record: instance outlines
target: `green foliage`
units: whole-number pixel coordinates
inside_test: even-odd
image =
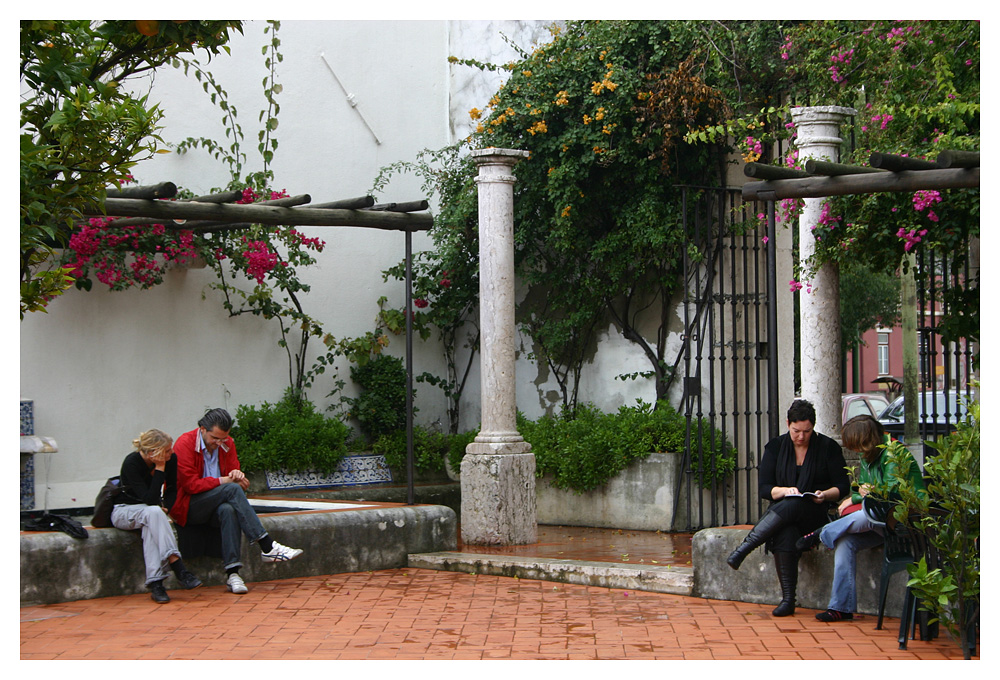
[[[533,292],[519,308],[521,328],[532,337],[534,355],[548,364],[562,387],[564,409],[575,406],[577,382],[597,330],[612,322],[649,360],[658,399],[667,394],[666,327],[674,313],[670,297],[679,285],[679,264],[687,243],[681,227],[680,183],[722,186],[725,145],[697,146],[680,143],[686,130],[722,122],[729,111],[723,96],[731,92],[740,106],[773,96],[762,93],[769,78],[743,80],[742,64],[734,69],[731,49],[743,55],[745,45],[777,40],[777,32],[760,22],[570,21],[564,29],[552,28],[553,39],[505,68],[511,76],[489,103],[489,111],[471,110],[472,119],[481,121],[468,145],[478,148],[493,147],[524,149],[531,155],[515,167],[515,238],[517,273]],[[483,68],[477,61],[453,59],[460,63]],[[741,40],[743,34],[755,36],[751,42]]]
[[[606,414],[589,404],[579,406],[573,413],[565,411],[559,415],[545,416],[533,422],[518,414],[518,428],[525,440],[531,444],[536,460],[536,476],[553,475],[552,485],[558,488],[584,492],[600,487],[635,461],[647,457],[652,452],[677,452],[685,450],[687,435],[687,420],[663,401],[655,408],[640,401],[633,407],[621,407],[617,413]],[[702,484],[707,487],[735,469],[737,451],[718,434],[696,420],[692,423],[691,440],[692,469],[697,473]]]
[[[461,472],[461,463],[466,453],[468,445],[471,444],[478,435],[480,430],[476,429],[471,431],[450,435],[448,442],[448,462],[452,470]]]
[[[895,511],[896,519],[906,524],[911,531],[920,532],[940,556],[941,564],[931,569],[924,558],[909,568],[910,584],[925,608],[941,621],[960,645],[968,658],[968,643],[965,622],[979,613],[980,580],[980,405],[976,402],[968,403],[968,414],[954,433],[934,443],[926,442],[937,451],[924,462],[924,474],[927,486],[926,496],[920,494],[907,479],[899,485],[900,502]],[[902,473],[909,460],[901,444],[894,442],[886,449]]]
[[[872,270],[863,263],[850,261],[842,263],[840,270],[840,303],[841,347],[842,353],[852,350],[866,331],[880,326],[891,328],[898,323],[900,312],[900,285],[899,278],[891,274]]]
[[[414,467],[417,472],[441,472],[445,470],[445,459],[454,471],[459,471],[466,448],[476,437],[479,431],[472,431],[456,434],[449,434],[432,431],[419,426],[414,426],[413,433]],[[388,465],[397,470],[406,470],[406,431],[404,429],[381,435],[372,446],[372,452],[384,455]]]
[[[413,297],[416,308],[413,312],[413,330],[421,338],[426,341],[436,328],[442,344],[446,367],[445,376],[423,373],[415,379],[441,388],[448,400],[449,433],[455,434],[458,430],[461,398],[477,353],[479,344],[478,309],[478,205],[473,166],[468,156],[462,156],[463,145],[455,145],[436,151],[422,150],[414,163],[400,162],[383,169],[375,182],[373,193],[380,192],[394,173],[413,173],[420,177],[425,195],[437,197],[441,207],[430,233],[435,249],[414,254],[412,264]],[[405,261],[383,272],[383,279],[405,280]],[[405,310],[398,310],[401,322],[405,324]]]
[[[401,359],[389,355],[381,354],[366,363],[351,366],[351,379],[358,385],[360,392],[359,397],[343,399],[349,406],[348,416],[357,419],[362,433],[371,441],[376,441],[380,436],[391,434],[406,427],[406,372]]]
[[[934,161],[943,150],[980,151],[980,33],[978,21],[865,21],[795,21],[782,28],[781,58],[784,65],[778,82],[796,105],[842,105],[859,111],[841,133],[853,146],[841,151],[841,163],[867,166],[872,152],[914,157]],[[917,248],[948,257],[959,273],[968,259],[968,242],[979,235],[980,214],[978,188],[906,193],[861,194],[827,199],[828,209],[814,229],[816,249],[810,260],[800,263],[795,275],[805,283],[828,261],[844,266],[856,265],[883,275],[896,275],[905,254]],[[794,139],[794,129],[777,123],[789,120],[790,106],[770,106],[717,125],[689,131],[685,139],[692,143],[716,141],[730,134],[742,149],[745,162],[757,161],[777,139]],[[945,310],[937,328],[945,342],[979,338],[979,275],[968,281],[955,274],[945,295],[927,279],[936,274],[929,266],[917,273],[917,285],[937,293],[939,308]],[[801,165],[793,146],[787,158],[775,159],[778,164]],[[854,323],[844,327],[845,336],[855,331]]]
[[[448,435],[431,431],[415,425],[413,433],[414,469],[421,472],[435,472],[444,470],[444,461],[448,451]],[[388,465],[397,470],[405,470],[407,465],[407,448],[406,431],[404,429],[389,433],[383,434],[376,439],[371,449],[374,453],[384,455]]]
[[[312,402],[296,398],[289,390],[283,399],[275,404],[264,403],[259,406],[242,405],[237,408],[235,425],[231,433],[237,444],[242,469],[249,471],[276,470],[333,472],[347,451],[346,443],[350,430],[344,423],[327,417],[316,411]]]
[[[143,95],[133,95],[123,85],[128,78],[154,70],[179,55],[206,49],[211,55],[223,50],[232,30],[242,31],[240,21],[136,21],[44,20],[20,22],[20,76],[22,95],[20,104],[21,240],[20,261],[21,319],[26,312],[44,311],[48,302],[73,284],[72,270],[60,264],[54,250],[66,245],[72,227],[84,212],[103,202],[108,185],[120,186],[135,163],[157,151],[157,131],[162,112]]]
[[[810,103],[856,107],[858,114],[842,135],[854,139],[854,148],[843,151],[841,162],[867,166],[872,152],[909,156],[934,161],[943,150],[980,151],[980,34],[978,21],[816,21],[799,23],[788,30],[783,48],[788,64],[788,87],[809,96]],[[803,276],[807,278],[826,262],[862,264],[875,272],[895,275],[905,254],[917,249],[948,257],[959,272],[968,258],[968,239],[978,237],[980,226],[979,190],[955,189],[951,190],[845,196],[829,200],[829,209],[821,223],[815,226],[817,249],[810,261],[802,263]],[[971,280],[953,279],[941,328],[944,341],[979,338],[979,275]],[[927,268],[917,273],[917,285],[932,290],[928,277],[939,273]]]

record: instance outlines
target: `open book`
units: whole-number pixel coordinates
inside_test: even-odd
[[[786,498],[796,498],[798,497],[812,499],[821,498],[820,494],[813,492],[803,492],[805,493],[793,494],[789,493],[784,496]]]

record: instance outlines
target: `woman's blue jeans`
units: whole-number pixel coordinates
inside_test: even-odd
[[[828,608],[841,612],[854,613],[857,607],[856,572],[856,556],[859,551],[883,544],[882,527],[873,525],[863,511],[857,511],[824,526],[820,534],[820,540],[828,548],[834,550],[834,576]]]
[[[259,541],[267,533],[253,509],[250,505],[242,488],[236,483],[224,483],[213,489],[190,497],[187,519],[187,524],[209,524],[220,528],[223,560],[225,569],[241,567],[241,551],[242,535],[246,535],[251,542]]]

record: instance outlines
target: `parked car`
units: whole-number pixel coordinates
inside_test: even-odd
[[[883,411],[888,407],[890,401],[880,394],[854,393],[852,394],[842,394],[842,422],[845,423],[851,418],[861,415],[868,415],[878,418]]]
[[[917,414],[920,421],[919,436],[921,440],[935,440],[954,431],[958,422],[967,414],[967,408],[960,398],[965,396],[964,392],[950,391],[923,392],[918,395]],[[899,396],[877,416],[884,428],[891,436],[902,441],[905,423],[904,396]]]

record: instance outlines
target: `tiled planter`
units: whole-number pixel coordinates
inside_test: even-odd
[[[35,479],[34,470],[34,455],[21,453],[20,473],[20,510],[34,510],[35,498],[34,483]],[[20,400],[20,436],[34,436],[34,423],[33,400]]]
[[[393,482],[393,475],[381,454],[365,453],[345,456],[341,461],[338,469],[331,473],[325,473],[314,471],[291,471],[279,470],[266,472],[266,484],[270,491],[294,490],[364,485]]]

